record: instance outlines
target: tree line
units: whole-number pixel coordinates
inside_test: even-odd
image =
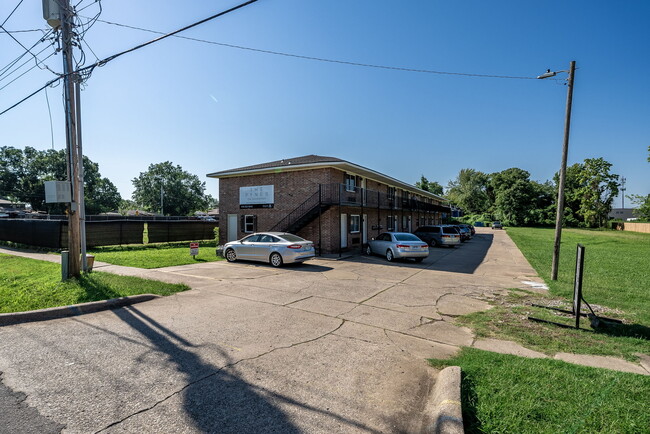
[[[530,179],[530,172],[519,168],[510,168],[503,171],[489,174],[473,169],[462,169],[456,178],[448,182],[444,194],[451,204],[461,209],[464,214],[463,220],[467,222],[499,220],[508,225],[521,226],[554,225],[557,211],[556,203],[559,174],[555,174],[553,181],[539,182]],[[565,182],[565,195],[564,224],[569,226],[584,227],[602,227],[606,224],[614,199],[618,196],[620,184],[618,175],[611,172],[612,164],[601,158],[588,158],[581,163],[577,163],[567,167]],[[628,197],[638,205],[637,214],[641,219],[650,219],[650,195],[644,196],[633,195]],[[415,186],[438,195],[443,195],[443,188],[438,182],[431,182],[423,175]]]
[[[98,164],[83,156],[84,174],[84,194],[86,214],[91,215],[114,211],[125,212],[130,209],[137,209],[157,213],[161,212],[160,193],[162,188],[163,193],[164,215],[188,216],[197,211],[205,211],[215,206],[218,202],[210,195],[205,193],[205,182],[200,181],[199,177],[188,172],[168,161],[149,165],[147,169],[132,180],[134,190],[131,200],[123,199],[115,186],[108,178],[102,177]],[[66,151],[62,150],[38,150],[29,146],[22,149],[3,145],[0,149],[0,196],[15,202],[29,203],[34,211],[42,211],[51,214],[64,214],[66,204],[58,203],[45,203],[44,181],[67,179]]]

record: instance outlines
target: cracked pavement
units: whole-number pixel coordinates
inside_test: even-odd
[[[452,357],[461,346],[475,344],[471,331],[450,322],[456,316],[489,308],[487,300],[511,287],[530,288],[520,281],[541,281],[504,231],[482,230],[473,240],[453,249],[436,248],[421,265],[410,262],[387,263],[384,258],[359,256],[342,261],[317,259],[304,264],[275,269],[265,264],[212,262],[154,270],[140,270],[100,264],[95,269],[191,285],[191,291],[115,310],[50,321],[0,327],[0,385],[16,395],[27,397],[19,405],[37,414],[33,422],[46,420],[53,432],[87,433],[140,432],[283,432],[419,432],[426,421],[424,409],[437,372],[426,364],[426,358]],[[0,419],[20,415],[17,403]]]

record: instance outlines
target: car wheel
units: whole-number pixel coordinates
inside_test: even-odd
[[[392,251],[393,250],[388,249],[386,252],[386,257],[387,261],[392,262],[394,259],[394,255]]]
[[[366,253],[368,256],[372,255],[372,250],[370,246],[367,246],[366,249]]]
[[[414,260],[416,263],[420,263],[422,262],[424,258],[414,258]]]
[[[437,241],[435,239],[431,239],[430,244],[431,247],[436,247],[437,245]]]
[[[279,267],[283,264],[283,260],[280,254],[276,252],[275,252],[270,255],[269,261],[271,265],[275,267]]]
[[[236,255],[235,251],[232,249],[228,249],[225,254],[225,256],[228,262],[235,262],[237,258]]]

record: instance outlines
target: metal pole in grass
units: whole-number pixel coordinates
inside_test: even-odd
[[[551,275],[551,280],[557,280],[558,273],[562,226],[564,207],[564,195],[569,138],[573,90],[575,66],[576,61],[571,61],[569,71],[558,71],[552,72],[549,70],[536,78],[543,79],[553,77],[559,72],[568,72],[567,91],[567,98],[565,120],[565,127],[563,145],[561,170],[560,170],[558,190],[557,207],[554,246]]]

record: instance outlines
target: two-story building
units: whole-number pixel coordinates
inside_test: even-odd
[[[220,229],[222,242],[235,240],[255,231],[286,231],[314,241],[319,253],[338,253],[355,249],[361,251],[363,244],[383,231],[398,231],[411,232],[421,225],[438,224],[451,212],[447,201],[441,197],[373,170],[338,158],[313,155],[287,159],[211,173],[206,176],[219,179]]]

